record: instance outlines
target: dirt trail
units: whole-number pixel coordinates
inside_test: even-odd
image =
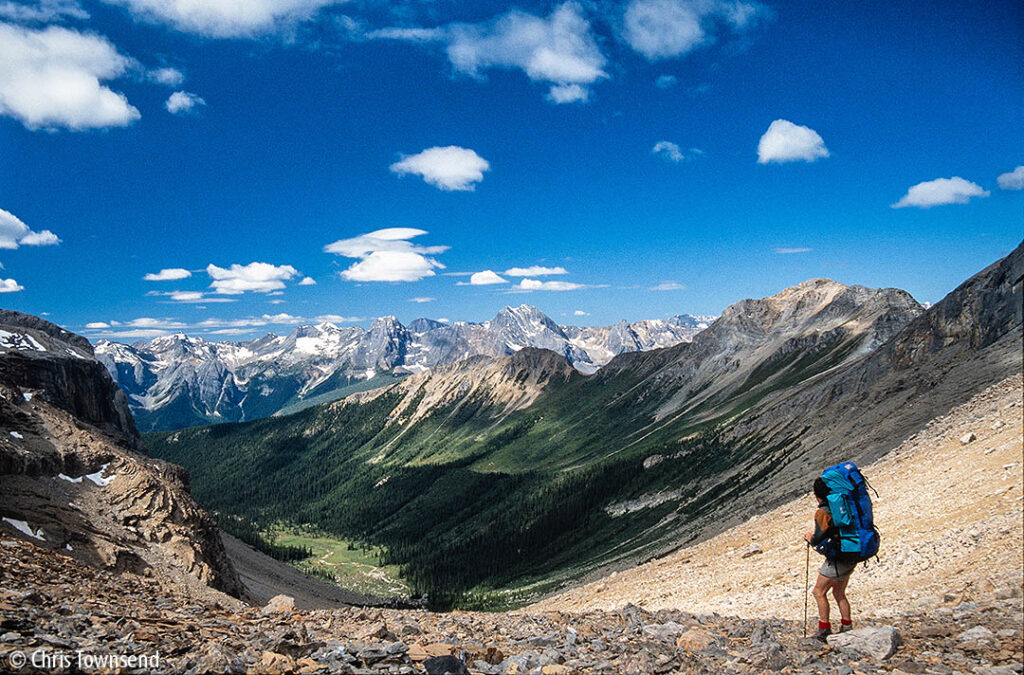
[[[972,400],[932,422],[879,461],[862,468],[881,496],[875,500],[877,523],[883,535],[880,559],[858,568],[848,590],[856,615],[882,617],[909,610],[926,610],[949,602],[969,600],[973,593],[1019,593],[1024,572],[1024,545],[1022,417],[1022,377],[1017,374],[975,396]],[[698,545],[555,596],[529,607],[528,611],[614,609],[632,603],[648,610],[677,609],[694,612],[713,612],[744,617],[803,616],[805,552],[802,536],[810,527],[815,503],[809,494]],[[811,584],[822,558],[811,551]],[[968,433],[977,437],[964,443]]]

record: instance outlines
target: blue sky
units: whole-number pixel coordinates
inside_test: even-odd
[[[807,2],[757,3],[744,0],[628,0],[621,2],[494,2],[279,0],[210,0],[197,10],[185,0],[17,1],[0,1],[0,264],[0,306],[38,314],[91,337],[142,338],[178,329],[224,339],[287,330],[296,322],[324,317],[356,321],[387,314],[482,321],[507,304],[533,303],[562,323],[599,324],[688,313],[713,314],[740,298],[765,296],[812,277],[908,290],[920,301],[935,302],[966,278],[1014,248],[1024,233],[1024,12],[1018,3]]]

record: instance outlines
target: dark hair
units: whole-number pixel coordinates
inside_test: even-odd
[[[819,501],[824,501],[830,493],[830,489],[820,477],[815,480],[813,487],[813,492]]]

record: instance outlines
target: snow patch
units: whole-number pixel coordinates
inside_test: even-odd
[[[73,478],[66,475],[60,472],[56,478],[72,483],[82,483],[83,479],[82,477]]]
[[[2,520],[24,534],[41,541],[45,541],[45,537],[43,529],[33,530],[26,521],[3,517]]]
[[[18,432],[14,431],[11,431],[10,434],[13,437],[20,440],[24,438],[23,435]]]
[[[25,351],[36,351],[47,352],[46,348],[37,341],[30,335],[26,334],[14,333],[0,329],[0,346],[10,349],[15,349]]]
[[[29,392],[23,392],[22,396],[26,402],[30,402],[33,398],[33,394]]]
[[[97,486],[104,487],[110,484],[116,476],[116,474],[106,477],[102,476],[110,465],[109,461],[107,464],[102,465],[98,471],[92,474],[88,474],[85,476]]]

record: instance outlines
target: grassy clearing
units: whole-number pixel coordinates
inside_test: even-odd
[[[394,565],[381,565],[379,549],[361,549],[355,542],[336,538],[310,527],[297,527],[278,524],[271,528],[277,545],[308,547],[314,554],[309,558],[292,564],[303,571],[324,578],[332,579],[340,587],[360,593],[383,598],[409,595],[410,589],[400,577],[398,567]]]

